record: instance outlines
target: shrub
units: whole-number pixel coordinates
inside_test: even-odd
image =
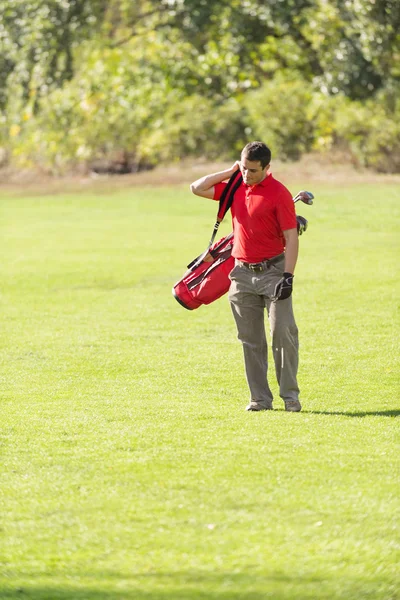
[[[248,117],[247,122],[252,139],[260,139],[273,149],[273,155],[283,160],[294,160],[299,158],[302,153],[310,150],[314,140],[315,134],[312,116],[314,110],[312,105],[313,93],[311,85],[303,81],[288,78],[278,75],[273,80],[266,82],[257,90],[248,92],[244,99],[244,105],[247,109]]]
[[[400,101],[399,96],[393,100],[393,95],[386,90],[364,103],[358,102],[348,102],[335,114],[335,125],[336,143],[345,143],[361,166],[367,167],[379,172],[388,173],[400,172]]]
[[[177,104],[169,105],[164,115],[150,124],[149,132],[141,141],[139,151],[140,155],[150,161],[164,162],[184,159],[191,156],[196,157],[202,156],[211,159],[237,157],[245,143],[245,137],[243,119],[243,110],[235,100],[230,100],[218,107],[212,100],[203,98],[197,95],[193,95],[185,98]]]

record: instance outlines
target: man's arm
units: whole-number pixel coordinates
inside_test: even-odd
[[[298,256],[299,244],[297,228],[294,228],[283,231],[286,243],[285,254],[285,272],[288,273],[294,274],[294,272]]]
[[[221,183],[227,179],[229,179],[232,174],[239,169],[239,161],[236,161],[232,167],[223,171],[211,174],[203,177],[197,180],[190,185],[190,189],[193,194],[211,199],[215,198],[214,197],[214,187],[217,183]]]
[[[292,293],[295,266],[297,261],[299,244],[298,237],[297,228],[285,230],[283,232],[286,242],[285,253],[285,264],[284,269],[285,271],[282,278],[278,282],[275,287],[272,299],[275,301],[284,300],[290,297]]]

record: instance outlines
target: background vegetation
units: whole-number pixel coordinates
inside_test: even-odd
[[[40,167],[46,171],[61,172],[73,167],[130,171],[192,156],[236,157],[239,149],[250,139],[263,138],[281,158],[296,159],[306,150],[330,151],[336,147],[346,151],[352,162],[384,172],[400,172],[400,2],[394,0],[279,0],[117,0],[0,0],[0,157],[3,164]]]

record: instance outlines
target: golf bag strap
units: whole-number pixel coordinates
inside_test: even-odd
[[[233,173],[223,191],[221,195],[219,202],[219,207],[217,217],[222,221],[227,212],[230,208],[232,204],[234,194],[243,180],[240,170],[238,170]]]
[[[188,269],[193,270],[203,261],[204,257],[208,254],[209,250],[213,244],[220,224],[222,221],[226,213],[230,208],[232,204],[235,192],[239,187],[243,180],[240,170],[236,170],[231,176],[221,195],[219,202],[219,207],[217,215],[217,219],[215,223],[210,241],[205,251],[191,262],[187,265]]]
[[[230,208],[232,204],[235,192],[236,192],[243,180],[239,169],[232,174],[225,187],[221,195],[219,202],[219,206],[217,214],[217,218],[213,229],[212,236],[208,248],[210,248],[213,243],[220,224]]]

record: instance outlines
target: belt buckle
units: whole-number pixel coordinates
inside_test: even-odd
[[[262,272],[263,270],[263,265],[260,263],[251,263],[250,262],[249,267],[253,272]]]

